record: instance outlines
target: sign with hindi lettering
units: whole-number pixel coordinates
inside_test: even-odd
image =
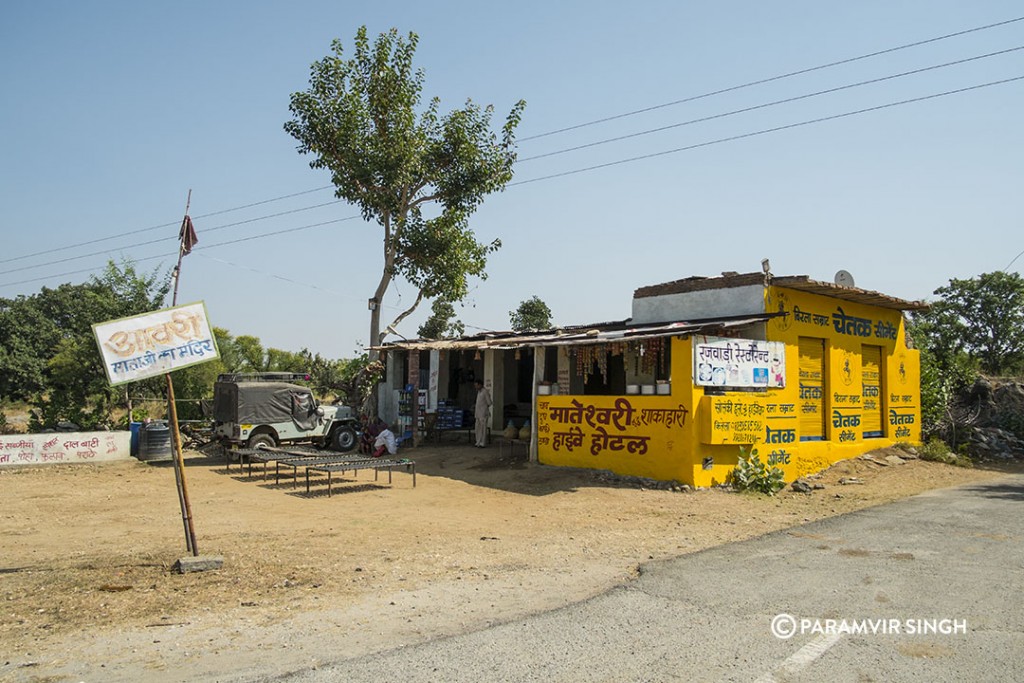
[[[727,338],[708,336],[695,336],[693,344],[694,358],[693,364],[694,384],[700,386],[717,386],[739,388],[781,388],[785,386],[785,345],[781,342],[770,342],[759,340]]]
[[[745,395],[717,396],[705,395],[701,400],[700,438],[703,444],[765,444],[772,448],[776,444],[795,444],[798,440],[798,411],[795,403],[777,400],[763,395]]]
[[[198,302],[126,318],[95,324],[93,329],[110,385],[117,385],[160,375],[178,369],[219,358],[219,353],[203,302]]]

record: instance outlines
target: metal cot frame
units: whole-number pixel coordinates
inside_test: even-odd
[[[393,459],[373,458],[358,454],[346,454],[324,455],[322,451],[299,450],[263,447],[258,449],[238,449],[240,468],[244,459],[248,466],[248,476],[252,478],[252,462],[262,462],[264,466],[264,481],[269,478],[268,466],[272,461],[275,465],[275,485],[280,484],[281,465],[292,468],[293,486],[297,486],[297,471],[299,467],[306,467],[306,491],[310,493],[310,470],[328,474],[328,496],[332,494],[332,472],[357,471],[361,469],[373,469],[375,482],[381,469],[388,470],[388,483],[392,484],[392,470],[398,467],[405,467],[413,476],[413,487],[416,487],[415,462],[410,459]]]

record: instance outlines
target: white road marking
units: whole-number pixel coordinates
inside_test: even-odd
[[[798,672],[819,658],[843,637],[842,633],[822,634],[808,643],[787,659],[773,671],[769,671],[757,679],[754,683],[777,683],[776,673],[788,676]]]

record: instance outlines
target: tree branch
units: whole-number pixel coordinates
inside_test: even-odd
[[[399,324],[403,320],[414,312],[418,308],[424,297],[423,289],[419,289],[417,298],[410,308],[398,315],[389,326],[393,328]],[[380,333],[378,344],[382,343],[387,333],[385,332]]]
[[[433,201],[439,198],[441,196],[438,194],[434,194],[421,197],[413,201],[409,204],[410,208],[414,207],[427,202]]]

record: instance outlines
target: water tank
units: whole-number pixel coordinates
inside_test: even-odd
[[[169,461],[173,459],[171,436],[170,430],[166,423],[161,421],[155,421],[143,425],[140,431],[137,457],[142,462],[158,462]]]

